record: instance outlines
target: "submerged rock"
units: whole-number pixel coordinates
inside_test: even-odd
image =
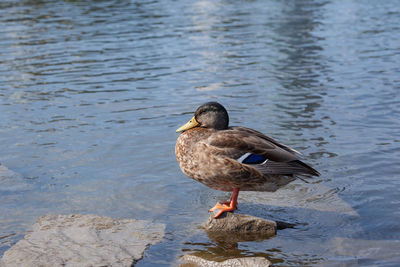
[[[221,262],[212,261],[204,259],[200,257],[193,255],[184,255],[181,259],[182,265],[181,263],[180,267],[265,267],[272,266],[271,262],[265,258],[261,257],[249,257],[229,259]]]
[[[18,191],[31,190],[32,188],[33,187],[29,184],[27,182],[21,175],[9,169],[5,166],[0,163],[0,192],[2,191],[6,191],[13,192]]]
[[[0,261],[0,266],[18,266],[22,267],[27,266],[131,266],[143,257],[144,250],[150,245],[160,242],[164,235],[165,225],[153,223],[147,221],[130,219],[116,219],[94,215],[46,215],[41,217],[38,222],[33,227],[32,233],[26,235],[24,239],[19,241],[5,253]]]
[[[321,183],[305,183],[298,179],[274,192],[260,192],[244,191],[240,193],[239,202],[244,203],[242,202],[265,205],[266,203],[270,206],[295,208],[315,210],[315,211],[332,212],[345,214],[359,217],[359,215],[347,202],[340,198],[336,188],[331,188]]]

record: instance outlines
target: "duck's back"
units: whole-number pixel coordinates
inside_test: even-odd
[[[216,130],[197,127],[184,132],[178,138],[175,149],[177,159],[182,170],[185,174],[211,188],[224,191],[231,191],[235,188],[239,188],[243,191],[274,191],[295,179],[295,175],[308,174],[314,175],[313,171],[317,172],[296,157],[294,150],[258,132],[251,129],[240,127],[234,127],[224,130]],[[252,164],[248,159],[257,157],[264,158],[256,164]],[[246,162],[243,156],[247,157]]]

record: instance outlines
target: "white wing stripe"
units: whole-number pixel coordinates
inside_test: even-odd
[[[250,153],[246,153],[244,154],[236,160],[239,161],[237,162],[241,163],[250,155],[252,154]]]

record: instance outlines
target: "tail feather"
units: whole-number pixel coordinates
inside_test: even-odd
[[[261,164],[255,164],[249,165],[255,168],[262,173],[268,175],[274,174],[281,175],[295,175],[316,176],[320,176],[320,173],[305,163],[299,160],[294,160],[289,162],[284,162],[266,161]]]
[[[318,176],[320,176],[320,173],[316,170],[307,164],[299,160],[293,160],[295,161],[290,161],[289,164],[297,167],[298,165],[299,167],[301,166],[302,171],[306,174]]]

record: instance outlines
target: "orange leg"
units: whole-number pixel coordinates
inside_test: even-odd
[[[212,211],[219,210],[219,211],[214,217],[214,218],[218,218],[219,216],[225,212],[231,211],[235,211],[233,210],[237,209],[237,200],[239,192],[239,188],[234,188],[232,195],[229,202],[218,203],[211,209],[208,211]]]

